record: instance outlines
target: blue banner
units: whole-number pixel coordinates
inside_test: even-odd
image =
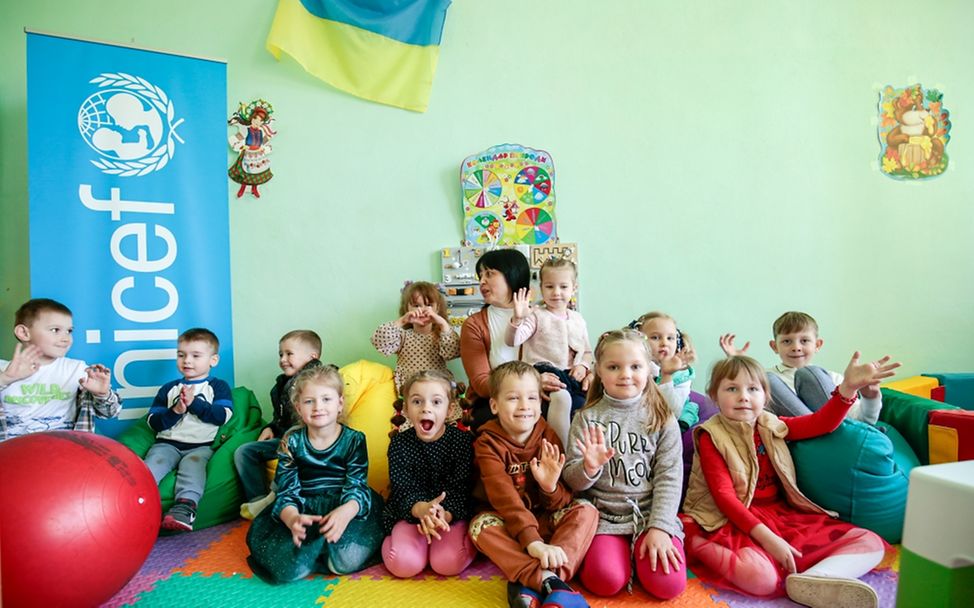
[[[143,415],[160,385],[179,376],[175,361],[178,334],[192,327],[207,327],[220,338],[220,362],[212,373],[234,386],[229,255],[228,198],[226,172],[226,65],[221,62],[33,33],[27,33],[27,89],[31,294],[59,300],[73,310],[74,344],[67,356],[108,366],[124,405],[118,421],[99,421],[98,431],[114,436],[126,422]]]

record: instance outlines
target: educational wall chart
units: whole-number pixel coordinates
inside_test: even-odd
[[[464,246],[535,245],[558,242],[555,213],[554,168],[550,155],[546,152],[514,144],[502,144],[464,158],[460,173],[464,219]]]
[[[892,178],[902,180],[923,180],[939,175],[947,169],[948,159],[945,149],[950,139],[949,112],[942,105],[943,94],[937,89],[924,90],[920,84],[899,88],[888,85],[880,93],[879,110],[880,118],[878,132],[881,148],[880,160],[883,173]]]

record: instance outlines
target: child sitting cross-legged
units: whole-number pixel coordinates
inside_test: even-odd
[[[832,432],[838,427],[861,389],[891,376],[898,363],[889,363],[889,357],[862,364],[856,351],[845,371],[844,378],[827,403],[814,414],[780,418],[764,410],[769,398],[765,372],[754,359],[736,355],[715,364],[707,391],[720,411],[694,431],[696,449],[684,507],[689,565],[702,580],[762,598],[786,595],[795,602],[818,608],[875,608],[879,602],[875,591],[859,579],[883,559],[885,542],[875,533],[835,519],[835,515],[809,500],[797,486],[795,466],[786,442],[811,438]]]
[[[162,521],[163,529],[180,532],[192,530],[198,504],[205,486],[207,465],[213,454],[212,444],[219,429],[233,414],[230,386],[224,381],[210,376],[210,371],[219,361],[219,340],[209,329],[194,328],[182,333],[177,342],[177,362],[182,378],[167,383],[161,386],[150,408],[147,423],[156,433],[156,441],[146,454],[144,459],[157,484],[171,471],[176,469],[175,502]]]
[[[265,509],[254,519],[246,538],[251,554],[246,560],[256,575],[265,581],[277,583],[295,581],[314,572],[348,574],[376,563],[383,536],[380,520],[383,499],[368,486],[368,458],[365,434],[342,425],[344,382],[336,367],[328,365],[302,371],[295,377],[290,396],[303,425],[288,430],[282,438],[276,474],[277,496],[272,509]]]
[[[471,563],[476,553],[467,531],[473,463],[472,435],[446,423],[448,412],[457,399],[456,388],[449,373],[436,370],[415,373],[402,386],[405,416],[410,422],[410,428],[393,435],[388,450],[389,470],[391,490],[383,515],[386,537],[382,549],[383,560],[387,569],[395,576],[405,578],[417,575],[429,564],[433,571],[444,576],[458,575]]]
[[[600,514],[598,530],[579,573],[580,580],[592,593],[611,597],[631,583],[634,562],[636,576],[646,591],[659,599],[671,599],[682,593],[686,586],[681,524],[677,516],[682,486],[683,467],[681,434],[677,422],[652,378],[650,350],[644,335],[630,328],[603,333],[595,349],[595,375],[586,405],[573,419],[570,436],[569,459],[563,474],[568,485],[596,505]]]
[[[535,368],[521,361],[509,361],[490,372],[490,410],[497,418],[483,424],[474,445],[475,463],[480,473],[475,497],[488,499],[490,510],[479,514],[470,523],[470,534],[476,547],[490,558],[504,573],[508,580],[508,603],[515,608],[561,607],[565,608],[588,607],[587,601],[567,584],[577,569],[591,542],[600,515],[590,503],[573,499],[572,492],[559,480],[565,461],[558,438],[541,416],[541,379]]]

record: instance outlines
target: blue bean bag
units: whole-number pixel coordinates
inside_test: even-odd
[[[837,512],[842,520],[875,532],[891,543],[899,543],[902,536],[910,470],[921,464],[911,447],[899,432],[890,425],[881,422],[874,427],[860,421],[846,420],[833,433],[812,439],[789,443],[796,468],[798,486],[809,498],[824,508]]]

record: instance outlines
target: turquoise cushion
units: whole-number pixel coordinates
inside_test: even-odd
[[[900,543],[907,496],[909,472],[920,463],[909,445],[895,428],[880,422],[878,428],[859,421],[846,420],[833,433],[812,439],[789,443],[796,468],[798,484],[803,493],[822,507],[837,512],[842,520],[875,532],[891,543]]]

